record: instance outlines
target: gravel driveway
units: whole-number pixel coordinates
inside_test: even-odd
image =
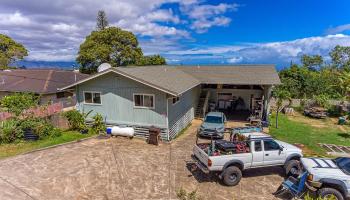
[[[176,191],[182,188],[188,191],[196,190],[203,199],[251,199],[274,199],[271,193],[275,191],[284,178],[280,175],[283,171],[280,167],[265,169],[250,170],[243,173],[243,179],[237,187],[227,187],[220,184],[216,177],[208,177],[198,171],[190,172],[189,165],[192,147],[195,142],[195,133],[200,121],[194,121],[186,133],[170,144],[162,144],[158,146],[149,145],[138,139],[131,140],[126,138],[92,139],[35,152],[5,159],[0,161],[0,200],[33,199],[47,200],[56,199],[104,199],[176,199]]]

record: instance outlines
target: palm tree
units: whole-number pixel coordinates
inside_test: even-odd
[[[339,85],[341,89],[342,93],[341,95],[346,99],[350,99],[350,72],[348,71],[343,70],[338,79],[340,84]]]

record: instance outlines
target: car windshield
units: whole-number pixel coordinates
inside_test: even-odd
[[[207,116],[205,120],[205,122],[210,123],[222,123],[222,118],[218,116]]]
[[[337,158],[333,160],[339,168],[343,170],[345,172],[343,173],[350,174],[350,158],[342,157],[338,158]]]

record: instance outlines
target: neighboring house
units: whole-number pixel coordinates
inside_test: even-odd
[[[46,69],[12,69],[10,70],[4,70],[0,71],[0,99],[4,96],[17,92],[30,92],[41,96],[40,103],[43,104],[50,102],[54,103],[62,101],[65,104],[72,104],[71,102],[75,103],[75,90],[59,91],[57,89],[70,84],[72,84],[89,76],[78,72],[64,70]]]
[[[161,137],[166,140],[171,140],[184,128],[191,122],[195,115],[202,116],[209,110],[210,105],[232,116],[249,113],[259,104],[255,102],[261,103],[262,116],[266,116],[269,111],[269,101],[272,86],[281,82],[276,71],[274,65],[240,65],[238,66],[155,66],[110,68],[68,86],[61,88],[61,91],[75,88],[77,95],[77,108],[83,112],[93,111],[89,119],[96,113],[103,114],[107,125],[122,125],[134,127],[137,136],[148,137],[148,127],[155,126],[162,129]],[[241,103],[239,107],[233,106],[238,98]]]

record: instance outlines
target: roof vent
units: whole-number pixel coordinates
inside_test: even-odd
[[[109,63],[103,63],[98,67],[97,71],[100,72],[104,71],[112,67]]]

